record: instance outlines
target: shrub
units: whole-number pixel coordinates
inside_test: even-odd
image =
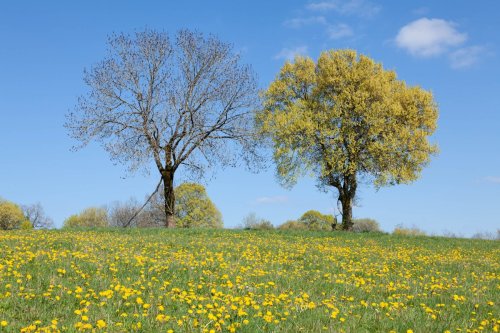
[[[376,220],[367,218],[363,218],[361,219],[354,219],[353,222],[353,229],[351,229],[355,232],[380,232],[380,226],[378,222]]]
[[[109,225],[108,220],[108,215],[106,209],[102,208],[91,207],[84,210],[80,213],[79,217],[84,226],[91,227],[105,227]]]
[[[22,221],[19,227],[22,230],[29,230],[34,228],[32,224],[33,223],[28,220],[24,220],[23,223]]]
[[[425,236],[427,235],[426,232],[414,226],[412,228],[408,228],[401,225],[399,225],[393,230],[393,234],[395,235],[412,236]]]
[[[64,228],[68,228],[77,227],[81,226],[80,219],[79,221],[79,216],[76,214],[70,216],[64,221],[63,226]]]
[[[247,230],[269,230],[274,229],[274,228],[273,224],[269,221],[258,217],[255,213],[251,213],[246,217],[244,218],[243,223],[243,228]]]
[[[300,217],[298,221],[299,222],[304,224],[308,230],[334,230],[337,223],[335,217],[332,215],[323,214],[318,211],[314,210],[309,210]]]
[[[499,240],[500,238],[500,230],[497,230],[497,235],[491,232],[480,232],[476,233],[471,237],[474,239],[494,240]]]
[[[22,223],[26,221],[22,210],[17,204],[7,201],[0,201],[0,229],[7,230],[12,229],[16,229],[20,227]]]
[[[278,227],[278,229],[283,230],[306,230],[307,228],[305,224],[294,220],[290,220],[288,221],[287,221]]]
[[[442,236],[448,238],[465,238],[462,234],[454,232],[448,230],[444,230]]]
[[[260,222],[255,225],[254,225],[253,229],[258,230],[272,230],[274,229],[274,225],[268,220],[262,219]]]
[[[78,227],[105,227],[109,225],[108,220],[108,215],[106,209],[94,207],[91,207],[84,210],[78,215],[73,215],[66,219],[63,226],[67,228]]]

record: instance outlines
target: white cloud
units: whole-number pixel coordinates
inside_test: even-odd
[[[363,17],[368,17],[376,15],[380,11],[380,7],[368,1],[364,0],[326,0],[324,1],[312,2],[307,5],[306,8],[313,11],[320,11],[324,12],[333,10],[342,15],[355,15]]]
[[[414,56],[427,57],[436,56],[445,53],[450,47],[462,45],[467,39],[467,34],[458,32],[455,28],[456,25],[452,22],[439,19],[434,19],[422,18],[412,22],[401,28],[396,38],[396,44],[401,48],[405,49]]]
[[[307,54],[308,50],[308,46],[298,46],[298,47],[290,49],[291,48],[283,48],[279,53],[274,56],[274,59],[279,59],[292,60],[298,55],[303,55]]]
[[[311,16],[313,17],[299,18],[295,18],[288,20],[283,23],[284,26],[290,28],[300,28],[304,26],[317,24],[322,25],[326,25],[327,23],[325,17],[321,16]]]
[[[450,54],[451,67],[457,69],[469,67],[478,62],[479,58],[486,52],[485,48],[481,46],[470,46],[472,47],[467,47],[459,49],[455,51]]]
[[[500,184],[500,177],[498,176],[490,176],[485,178],[486,181],[492,183]]]
[[[260,197],[255,200],[256,203],[259,204],[271,204],[284,203],[288,202],[288,197],[286,196],[275,196],[269,197],[263,196],[265,197]]]
[[[341,39],[339,38],[349,37],[353,35],[353,31],[349,25],[342,23],[338,23],[340,24],[333,25],[328,28],[328,34],[331,39]]]

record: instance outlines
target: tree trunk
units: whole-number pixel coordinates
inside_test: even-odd
[[[342,229],[348,231],[352,230],[353,226],[352,215],[352,199],[348,194],[344,197],[341,197],[340,199],[342,207]]]
[[[175,195],[173,186],[174,172],[170,171],[165,171],[161,173],[164,186],[164,198],[165,218],[166,216],[165,223],[166,228],[175,228]]]

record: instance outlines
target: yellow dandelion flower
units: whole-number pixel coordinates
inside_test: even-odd
[[[107,325],[105,321],[103,320],[98,320],[96,324],[97,327],[100,328],[105,328]]]

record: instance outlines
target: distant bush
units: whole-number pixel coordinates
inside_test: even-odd
[[[247,230],[269,230],[274,229],[274,228],[273,224],[269,221],[265,219],[259,218],[255,213],[251,213],[243,219],[243,228]]]
[[[314,210],[309,210],[302,215],[298,220],[298,222],[304,224],[308,230],[322,230],[326,231],[335,229],[336,223],[336,218],[332,215],[326,214],[322,214],[321,212]]]
[[[274,225],[268,220],[262,219],[258,224],[254,225],[253,229],[258,230],[270,230],[274,229]]]
[[[447,230],[444,230],[442,233],[442,237],[449,238],[466,238],[460,233],[459,233]]]
[[[23,230],[29,230],[34,228],[32,223],[28,220],[24,220],[19,226],[20,229]]]
[[[63,223],[63,228],[67,228],[78,227],[80,226],[79,216],[76,214],[69,216]]]
[[[393,230],[393,234],[395,235],[412,236],[425,236],[427,235],[426,232],[416,227],[408,228],[401,225],[399,225]]]
[[[279,226],[278,229],[283,230],[307,230],[307,228],[305,224],[294,220],[289,220]]]
[[[63,227],[67,228],[80,227],[105,227],[109,226],[107,210],[103,208],[91,207],[82,211],[80,214],[71,216],[64,221]]]
[[[357,232],[380,232],[380,226],[378,222],[376,220],[367,218],[363,218],[361,219],[354,219],[353,222],[353,227],[352,231]]]
[[[21,207],[16,204],[12,202],[2,200],[0,203],[0,229],[6,230],[13,229],[17,229],[21,227],[21,226],[26,220]]]
[[[496,235],[494,233],[490,232],[480,232],[476,233],[471,237],[474,239],[494,240],[500,240],[500,229],[498,229]]]

